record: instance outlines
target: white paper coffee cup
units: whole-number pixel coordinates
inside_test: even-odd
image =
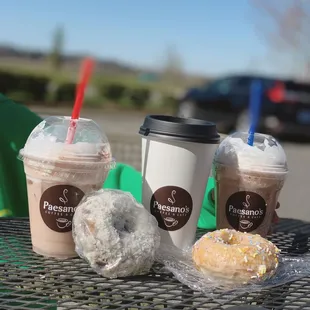
[[[147,116],[139,132],[142,136],[142,169],[143,183],[142,202],[145,208],[157,219],[161,235],[161,243],[174,245],[183,250],[194,243],[196,230],[198,221],[215,151],[220,139],[215,124],[206,121],[193,119],[185,119],[168,116],[153,115]]]

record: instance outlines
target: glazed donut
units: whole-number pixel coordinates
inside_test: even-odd
[[[89,195],[83,199],[76,210],[73,220],[72,231],[75,244],[75,250],[80,257],[86,260],[97,273],[108,278],[113,278],[145,274],[149,271],[154,261],[155,253],[160,243],[160,235],[157,221],[142,205],[137,202],[131,194],[118,190],[104,189]]]
[[[253,280],[265,280],[271,277],[275,272],[278,266],[278,258],[280,250],[272,243],[257,234],[256,235],[239,232],[231,229],[220,229],[206,234],[199,239],[194,245],[192,249],[192,256],[195,267],[205,275],[212,275],[216,276],[237,282],[241,282],[246,283]]]

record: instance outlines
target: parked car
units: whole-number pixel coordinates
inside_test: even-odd
[[[190,89],[178,100],[177,109],[177,115],[181,117],[206,119],[217,123],[218,131],[226,133],[236,130],[248,130],[249,126],[249,119],[248,115],[250,86],[254,79],[259,79],[262,83],[262,95],[260,119],[258,127],[258,131],[268,133],[275,136],[292,135],[297,136],[310,137],[310,84],[304,84],[299,82],[258,76],[242,75],[235,75],[221,78],[199,88],[194,88]]]

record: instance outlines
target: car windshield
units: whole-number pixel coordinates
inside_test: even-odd
[[[252,82],[256,79],[258,79],[261,81],[263,89],[268,89],[274,86],[275,80],[273,79],[264,78],[246,77],[241,77],[240,79],[239,77],[237,84],[239,87],[243,87],[248,88],[250,87]]]
[[[229,91],[232,86],[233,80],[234,79],[228,78],[225,79],[217,80],[203,86],[203,90],[205,91],[212,92],[216,92],[225,93]]]

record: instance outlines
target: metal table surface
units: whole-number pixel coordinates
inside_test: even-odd
[[[72,309],[76,310],[83,309],[195,309],[255,309],[310,309],[310,277],[305,278],[264,291],[244,294],[231,300],[231,296],[218,292],[216,302],[209,296],[193,291],[179,282],[170,274],[159,271],[161,266],[155,265],[151,273],[143,276],[109,280],[99,276],[91,270],[87,263],[78,258],[61,261],[57,260],[44,258],[32,252],[28,219],[0,219],[0,309],[41,309],[58,310]],[[310,232],[310,223],[289,219],[282,219],[275,229],[274,233],[270,238],[285,253],[304,253],[308,251]],[[200,236],[207,231],[199,230],[196,237]]]

